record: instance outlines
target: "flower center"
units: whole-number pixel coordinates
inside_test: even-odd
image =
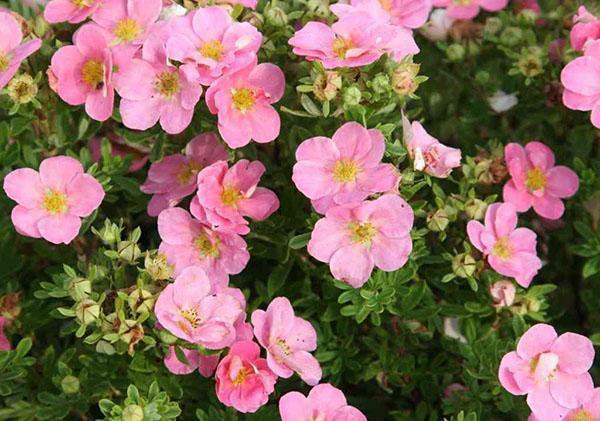
[[[579,409],[574,412],[567,417],[567,421],[593,421],[594,417],[587,411],[583,409]]]
[[[336,38],[333,43],[332,49],[335,56],[336,56],[340,59],[345,59],[348,50],[354,48],[354,42],[349,38]]]
[[[250,88],[241,88],[239,89],[232,89],[231,93],[232,97],[233,107],[240,111],[242,113],[244,113],[251,109],[255,105],[256,99],[254,93]]]
[[[194,241],[194,245],[199,252],[201,257],[205,258],[210,257],[218,257],[220,253],[218,248],[219,244],[218,239],[215,239],[214,244],[208,236],[204,234],[200,234]]]
[[[290,347],[285,340],[281,338],[277,338],[275,341],[275,345],[280,349],[285,356],[288,356],[292,354],[292,351]]]
[[[90,0],[72,0],[72,4],[81,9],[90,6]]]
[[[54,215],[61,214],[65,213],[68,209],[67,202],[67,198],[66,194],[53,190],[49,190],[45,195],[42,203],[42,207],[49,213]]]
[[[526,184],[530,191],[535,191],[542,190],[546,187],[547,179],[545,175],[541,169],[535,167],[527,172],[527,177]]]
[[[357,244],[364,244],[366,245],[370,243],[377,232],[376,228],[369,222],[361,223],[353,222],[355,223],[350,223],[348,227],[350,231],[352,241]]]
[[[438,162],[440,158],[440,155],[435,145],[427,150],[423,153],[423,157],[427,166],[431,167],[435,166]]]
[[[169,98],[178,93],[180,89],[179,80],[179,73],[175,72],[164,71],[158,75],[157,79],[155,83],[156,90],[165,97]]]
[[[224,48],[223,44],[218,40],[215,40],[204,43],[200,49],[200,53],[205,57],[209,58],[215,61],[219,61],[222,56]]]
[[[6,70],[8,68],[10,61],[7,55],[2,53],[0,53],[0,72],[2,72]]]
[[[492,254],[498,257],[503,260],[509,259],[512,255],[512,251],[508,241],[508,237],[503,237],[498,240],[495,244],[492,250]]]
[[[242,384],[246,379],[248,375],[252,373],[252,369],[245,367],[239,370],[236,376],[232,381],[232,382],[234,386],[238,386]]]
[[[139,24],[133,19],[129,18],[125,18],[117,23],[114,30],[116,37],[124,41],[129,42],[135,40],[141,32],[141,28]]]
[[[343,159],[336,162],[333,171],[333,176],[334,180],[341,183],[345,183],[355,181],[359,171],[359,166],[355,162],[350,160]]]
[[[191,160],[185,164],[183,164],[177,174],[177,178],[180,185],[184,186],[189,184],[191,180],[195,177],[202,168],[202,166],[195,161]]]
[[[233,187],[225,187],[221,195],[221,200],[226,206],[235,207],[242,196],[241,192]]]
[[[465,6],[471,5],[470,4],[474,1],[472,0],[454,0],[454,3],[458,5]]]
[[[190,308],[192,309],[180,310],[180,315],[191,325],[193,329],[196,329],[200,324],[200,320],[197,314],[197,310],[194,308]]]
[[[104,79],[104,64],[101,62],[93,59],[89,59],[83,66],[81,71],[81,75],[82,81],[92,88],[96,89],[103,83]]]
[[[379,0],[379,2],[382,8],[386,11],[391,11],[392,7],[393,0]]]

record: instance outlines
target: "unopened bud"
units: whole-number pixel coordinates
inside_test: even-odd
[[[413,94],[417,89],[419,85],[417,79],[420,69],[420,64],[410,62],[400,63],[400,65],[392,72],[392,87],[395,92],[402,96],[407,96]]]
[[[476,268],[476,261],[471,255],[467,253],[463,253],[458,255],[453,259],[452,264],[453,271],[455,275],[461,278],[468,278],[472,276],[475,272]]]
[[[75,310],[76,316],[79,323],[84,325],[88,325],[92,323],[98,319],[100,314],[100,307],[94,300],[86,299],[79,302]]]
[[[483,219],[488,205],[487,203],[479,199],[469,199],[465,204],[465,212],[470,219],[479,220]]]
[[[61,387],[62,391],[66,394],[75,394],[79,392],[80,388],[80,382],[78,378],[70,375],[68,375],[63,378],[61,382]]]
[[[118,249],[119,257],[123,260],[129,263],[133,263],[141,256],[141,251],[137,243],[130,241],[122,241],[118,243]]]
[[[76,301],[80,301],[87,298],[91,292],[91,283],[89,280],[82,278],[76,278],[71,280],[68,289],[69,295]]]

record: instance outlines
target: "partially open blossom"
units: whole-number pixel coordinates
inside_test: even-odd
[[[414,215],[410,205],[398,195],[386,194],[375,200],[337,206],[328,210],[324,217],[316,223],[308,245],[308,253],[318,260],[329,264],[332,275],[356,288],[361,287],[369,278],[375,266],[386,272],[398,270],[407,262],[412,246],[410,231],[413,225]]]
[[[415,29],[424,25],[428,18],[432,8],[432,0],[351,0],[349,5],[340,2],[330,6],[331,10],[340,18],[348,14],[358,11],[376,16],[381,21],[385,23],[390,22],[395,25],[403,26],[410,29]]]
[[[179,208],[169,208],[162,211],[158,217],[158,229],[162,242],[159,247],[159,251],[167,256],[167,262],[174,267],[175,277],[187,267],[192,266],[199,266],[204,269],[210,278],[218,278],[227,280],[227,275],[240,273],[245,267],[250,257],[244,240],[239,235],[224,231],[211,229],[207,221],[192,208],[193,217],[186,210]]]
[[[423,171],[432,176],[436,177],[445,178],[449,176],[453,168],[461,166],[461,150],[443,145],[435,138],[427,133],[421,123],[416,121],[411,124],[403,117],[405,142],[409,155],[413,159],[415,170]]]
[[[594,421],[600,419],[600,388],[595,388],[589,400],[586,401],[577,408],[568,410],[568,412],[563,411],[552,414],[546,414],[544,418],[538,418],[533,413],[528,417],[527,421],[557,421],[561,420],[572,421]]]
[[[262,41],[262,36],[255,27],[246,22],[234,22],[229,14],[223,7],[215,7],[200,8],[184,17],[178,19],[173,26],[173,33],[167,42],[167,53],[170,58],[184,63],[197,69],[200,82],[205,85],[209,85],[224,74],[234,72],[255,61],[257,53]]]
[[[111,34],[112,39],[110,44],[131,43],[141,44],[146,38],[152,26],[157,20],[160,14],[162,7],[162,0],[102,0],[101,5],[94,13],[92,19]]]
[[[496,282],[490,286],[489,290],[492,297],[494,303],[494,307],[499,308],[504,307],[508,307],[512,305],[515,299],[516,289],[512,281],[502,280]]]
[[[248,221],[243,217],[249,217],[260,222],[267,218],[279,208],[279,201],[274,192],[266,188],[257,186],[266,169],[260,161],[249,161],[244,159],[237,162],[229,168],[227,163],[223,161],[217,162],[200,171],[197,178],[198,190],[193,206],[197,205],[203,208],[207,219],[213,226],[220,227],[228,231],[244,235],[249,232]]]
[[[148,204],[147,211],[150,216],[157,216],[164,209],[175,206],[184,198],[196,191],[197,175],[199,171],[215,162],[229,159],[224,146],[220,143],[216,134],[212,133],[203,133],[192,139],[186,146],[184,153],[169,155],[151,165],[146,180],[140,187],[142,192],[154,195]]]
[[[211,113],[218,115],[218,129],[225,142],[232,148],[243,147],[253,140],[259,143],[267,143],[273,141],[280,133],[280,119],[279,115],[272,105],[282,98],[285,87],[285,78],[280,68],[273,64],[267,63],[257,64],[255,60],[249,65],[238,71],[222,77],[213,83],[206,93],[206,102]]]
[[[217,368],[215,376],[216,380],[216,393],[220,402],[227,406],[233,407],[238,411],[244,413],[253,413],[267,403],[269,395],[273,392],[277,377],[270,369],[265,359],[260,357],[260,347],[253,341],[243,341],[233,344],[227,356],[221,360]]]
[[[19,204],[12,210],[12,221],[17,231],[22,235],[34,238],[43,238],[54,244],[68,244],[78,235],[81,225],[81,219],[90,215],[101,203],[105,194],[101,184],[92,176],[84,173],[82,165],[75,159],[65,156],[57,156],[43,160],[38,171],[28,168],[23,168],[12,171],[4,179],[4,190],[9,197]]]
[[[294,166],[292,179],[298,189],[311,200],[314,207],[319,213],[324,213],[333,206],[343,204],[360,202],[372,194],[385,192],[393,189],[397,182],[398,176],[393,165],[381,163],[385,149],[384,137],[378,129],[368,130],[358,123],[350,122],[340,127],[331,138],[319,136],[305,140],[296,150],[296,158],[297,162]]]
[[[512,277],[523,287],[527,288],[541,267],[541,262],[536,253],[537,237],[533,231],[527,228],[517,228],[517,209],[510,203],[494,203],[487,208],[485,219],[485,225],[473,220],[468,223],[467,230],[471,243],[486,256],[491,267],[499,274]]]
[[[427,23],[420,28],[420,32],[423,36],[432,41],[446,41],[449,32],[455,21],[453,17],[449,16],[446,9],[434,9]]]
[[[306,397],[299,392],[293,391],[282,396],[279,402],[279,412],[282,421],[308,421],[312,420],[341,421],[366,421],[367,419],[361,411],[354,407],[349,405],[343,392],[330,384],[326,383],[314,386]]]
[[[102,2],[102,0],[50,0],[45,7],[44,12],[44,17],[47,22],[52,23],[67,22],[75,24],[83,22],[86,19],[96,11]]]
[[[573,18],[574,25],[570,33],[570,41],[572,48],[578,51],[584,51],[586,45],[588,41],[600,39],[600,19],[588,12],[585,6],[580,6],[577,14]]]
[[[0,10],[0,89],[7,85],[17,71],[22,61],[41,48],[42,42],[40,39],[35,39],[22,43],[23,37],[23,33],[20,25],[16,18],[6,11]]]
[[[504,201],[512,203],[516,208],[518,212],[525,212],[532,207],[537,214],[548,219],[558,219],[563,215],[565,208],[561,199],[571,197],[578,191],[579,181],[577,174],[572,170],[564,166],[555,166],[554,152],[541,142],[530,142],[524,147],[516,143],[509,143],[505,148],[505,160],[512,179],[505,184],[503,192]]]
[[[508,5],[508,0],[433,0],[433,5],[436,7],[445,7],[448,13],[448,15],[454,18],[464,20],[468,20],[472,19],[478,15],[481,8],[486,11],[495,12],[503,9]]]
[[[106,135],[106,137],[110,143],[111,153],[112,156],[117,156],[124,158],[131,156],[134,158],[131,163],[128,169],[129,172],[135,172],[140,170],[145,165],[149,158],[149,150],[142,147],[132,146],[126,143],[124,139],[114,133],[110,133]],[[96,162],[100,161],[101,157],[101,148],[102,138],[98,137],[94,137],[88,141],[88,146],[93,161]]]
[[[284,378],[290,378],[295,371],[308,385],[316,385],[320,380],[322,375],[321,368],[317,360],[310,352],[315,350],[317,346],[317,334],[311,323],[295,315],[291,304],[286,297],[277,297],[271,301],[266,311],[256,309],[252,314],[251,319],[254,330],[254,334],[258,341],[267,351],[267,363],[271,370],[277,375]]]
[[[535,324],[519,340],[516,350],[505,355],[501,361],[498,375],[501,384],[510,393],[516,395],[527,395],[527,404],[539,420],[559,420],[572,418],[563,418],[572,410],[580,410],[582,405],[590,400],[594,392],[593,380],[588,371],[592,366],[595,352],[591,340],[581,335],[569,332],[558,336],[553,327],[546,324]]]
[[[3,351],[10,351],[12,348],[10,342],[7,337],[4,331],[6,325],[7,320],[4,316],[0,316],[0,352]]]

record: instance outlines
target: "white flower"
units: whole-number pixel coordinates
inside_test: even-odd
[[[499,90],[492,97],[488,98],[488,102],[493,110],[497,113],[502,113],[507,111],[519,103],[516,94],[507,94],[506,92]]]
[[[446,40],[449,31],[455,21],[455,19],[451,17],[446,13],[446,9],[436,9],[432,12],[429,20],[420,30],[423,36],[432,41],[441,41]]]

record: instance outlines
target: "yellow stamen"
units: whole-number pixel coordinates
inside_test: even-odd
[[[1,72],[5,71],[8,67],[10,63],[10,61],[7,55],[0,53],[0,72]]]
[[[509,259],[512,255],[513,251],[512,251],[507,237],[503,237],[498,240],[495,244],[492,250],[493,255],[498,257],[503,260]]]
[[[92,88],[97,89],[104,81],[104,65],[103,63],[93,59],[89,59],[83,66],[81,70],[81,77],[82,81]]]
[[[134,20],[130,18],[125,18],[117,23],[114,29],[115,36],[120,39],[124,41],[129,42],[135,40],[139,35],[141,31],[140,25]]]
[[[191,179],[195,177],[202,168],[202,166],[195,161],[191,160],[189,162],[181,166],[177,174],[177,178],[180,185],[188,185]]]
[[[363,223],[350,223],[348,227],[351,234],[351,238],[354,243],[368,245],[376,234],[377,232],[376,228],[369,222]]]
[[[275,345],[279,347],[283,354],[287,356],[291,355],[292,352],[290,347],[285,340],[281,338],[277,338],[275,341]]]
[[[594,417],[587,411],[583,409],[580,409],[568,416],[567,420],[565,421],[594,421]]]
[[[197,314],[197,310],[195,308],[191,308],[191,309],[184,310],[180,310],[180,314],[195,330],[200,324],[200,320]]]
[[[357,176],[359,172],[359,167],[354,161],[342,159],[337,161],[333,169],[333,176],[334,180],[341,183],[345,183],[355,181]]]
[[[205,57],[209,58],[215,61],[219,61],[222,56],[224,48],[223,44],[218,40],[215,40],[204,43],[200,49],[200,53]]]
[[[379,2],[382,8],[387,11],[391,11],[392,7],[393,0],[379,0]]]
[[[178,93],[180,89],[179,80],[179,73],[175,72],[164,71],[158,75],[157,79],[155,83],[156,90],[165,97],[169,98],[173,96]]]
[[[547,179],[543,171],[536,167],[527,172],[527,177],[526,184],[530,191],[535,191],[542,190],[546,187]]]
[[[238,386],[242,384],[246,379],[248,375],[252,373],[252,369],[245,367],[240,369],[236,376],[232,381],[232,382],[234,386]]]
[[[232,187],[225,187],[221,195],[221,199],[224,204],[228,206],[235,207],[240,199],[241,199],[242,195],[240,191]]]
[[[72,0],[72,4],[81,9],[90,6],[90,0]]]
[[[336,38],[333,43],[332,49],[335,55],[340,59],[345,59],[348,50],[354,48],[354,42],[349,38]]]
[[[463,6],[467,6],[472,4],[473,0],[454,0],[454,3]]]
[[[194,244],[196,248],[199,252],[202,258],[213,257],[218,257],[220,253],[218,248],[219,244],[218,239],[214,239],[214,243],[207,235],[201,234],[195,239]]]
[[[61,214],[65,213],[68,209],[67,200],[67,196],[63,193],[52,190],[48,190],[45,195],[42,203],[42,207],[49,213],[54,215]]]
[[[242,88],[238,89],[232,89],[231,93],[232,97],[233,107],[240,111],[242,113],[244,113],[251,109],[255,104],[256,100],[254,94],[252,90],[248,88]]]

